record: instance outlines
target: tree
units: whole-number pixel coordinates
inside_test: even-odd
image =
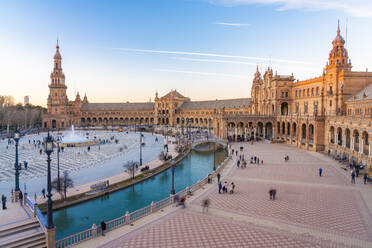
[[[139,163],[134,161],[129,161],[125,163],[123,167],[125,168],[125,170],[130,174],[128,175],[132,175],[131,179],[133,180],[134,178],[135,171],[138,169]]]
[[[60,177],[60,189],[58,189],[58,178],[55,178],[52,182],[52,189],[55,189],[61,196],[65,201],[67,197],[67,190],[68,188],[72,188],[74,185],[73,181],[70,177],[67,171],[64,171],[62,177]]]

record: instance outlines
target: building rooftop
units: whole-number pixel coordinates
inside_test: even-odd
[[[154,108],[154,103],[152,102],[136,103],[132,103],[126,102],[128,103],[89,103],[83,104],[82,109],[83,110],[153,110]]]
[[[229,108],[236,108],[247,107],[250,105],[251,99],[249,98],[238,98],[236,99],[229,99],[219,100],[199,101],[192,101],[186,102],[182,105],[180,109],[183,110],[201,109],[205,109],[224,108],[222,107]]]
[[[367,86],[362,90],[357,93],[353,96],[346,101],[348,102],[357,101],[368,100],[372,100],[372,84],[370,84]]]

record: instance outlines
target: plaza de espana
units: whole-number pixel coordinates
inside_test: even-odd
[[[236,140],[246,140],[252,137],[290,144],[302,149],[314,151],[321,151],[331,155],[368,165],[370,174],[372,170],[372,149],[371,145],[372,127],[372,72],[364,71],[352,71],[352,65],[345,47],[345,42],[338,27],[336,37],[334,38],[328,60],[322,74],[318,77],[302,81],[296,80],[293,75],[279,75],[270,68],[261,74],[257,68],[253,79],[250,98],[243,98],[223,100],[193,101],[174,90],[161,97],[156,92],[154,101],[135,103],[130,102],[110,103],[90,103],[86,95],[82,100],[78,93],[73,101],[69,100],[66,94],[65,76],[62,70],[61,57],[58,44],[54,58],[54,69],[50,75],[49,94],[47,102],[47,114],[43,115],[43,128],[53,130],[65,129],[73,125],[81,127],[116,127],[134,125],[166,125],[172,127],[198,127],[213,130],[215,136],[223,139]]]

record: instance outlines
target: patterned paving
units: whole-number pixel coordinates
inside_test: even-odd
[[[372,202],[367,196],[371,186],[361,184],[360,179],[355,186],[350,184],[347,172],[341,170],[339,164],[321,155],[304,151],[291,146],[276,144],[262,143],[253,145],[247,144],[232,144],[235,150],[241,146],[246,159],[250,160],[250,156],[257,156],[265,161],[263,165],[249,165],[246,169],[236,168],[236,161],[239,156],[234,156],[230,164],[230,169],[225,169],[221,181],[235,182],[236,186],[234,194],[219,194],[216,185],[205,191],[194,200],[188,203],[189,208],[178,210],[147,225],[138,228],[107,243],[104,247],[372,247],[372,219],[371,210]],[[204,198],[209,198],[211,203],[209,214],[202,214],[200,210],[201,203]],[[275,201],[270,200],[268,192],[271,187],[275,187],[277,191],[277,197]],[[324,175],[319,178],[318,167],[323,167]],[[290,162],[283,162],[286,155],[290,156]]]
[[[80,168],[93,166],[129,152],[136,148],[136,143],[138,139],[138,135],[114,132],[98,131],[90,131],[89,139],[94,139],[94,135],[97,140],[108,140],[109,142],[103,145],[97,146],[92,146],[90,151],[87,153],[87,147],[64,148],[64,152],[60,152],[60,167],[61,171],[70,171],[68,172],[79,170]],[[33,178],[45,175],[46,173],[45,167],[46,155],[44,152],[40,155],[39,150],[43,149],[42,145],[36,147],[33,142],[42,141],[46,134],[41,135],[32,135],[20,138],[19,147],[19,162],[22,163],[22,169],[20,172],[20,178]],[[14,168],[15,146],[14,144],[8,145],[6,140],[0,142],[0,181],[9,181],[14,179]],[[52,160],[55,164],[57,160],[57,152],[52,152]],[[28,169],[24,171],[23,161],[28,161]],[[109,139],[113,136],[120,141],[117,145],[114,141]],[[53,165],[52,169],[55,169],[55,165]]]
[[[103,247],[107,248],[126,247],[134,247],[138,248],[143,247],[157,247],[161,248],[170,247],[199,247],[245,247],[260,248],[275,247],[279,248],[284,247],[300,247],[304,248],[327,247],[331,247],[331,245],[317,243],[309,239],[289,236],[285,234],[256,227],[252,227],[243,223],[239,223],[216,217],[205,214],[202,214],[186,210],[181,210],[146,227],[139,229],[105,245]]]

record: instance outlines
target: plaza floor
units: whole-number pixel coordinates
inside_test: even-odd
[[[169,207],[134,223],[134,226],[125,226],[109,233],[105,236],[81,244],[81,247],[266,247],[372,247],[372,185],[364,185],[361,178],[357,178],[356,184],[351,184],[349,172],[342,169],[338,163],[322,154],[300,150],[294,147],[282,144],[271,144],[260,142],[253,145],[238,143],[232,145],[235,150],[240,146],[244,146],[243,154],[249,161],[251,156],[257,156],[265,162],[259,165],[248,164],[246,169],[236,167],[237,156],[233,156],[222,176],[222,181],[232,182],[236,183],[235,194],[219,194],[216,182],[195,193],[188,201],[186,209]],[[210,199],[210,207],[207,213],[202,213],[202,201],[206,198]],[[272,187],[276,188],[277,196],[275,201],[269,199],[268,191]],[[323,176],[319,178],[318,171],[319,167],[323,168]],[[284,155],[289,155],[289,162],[284,162]]]

